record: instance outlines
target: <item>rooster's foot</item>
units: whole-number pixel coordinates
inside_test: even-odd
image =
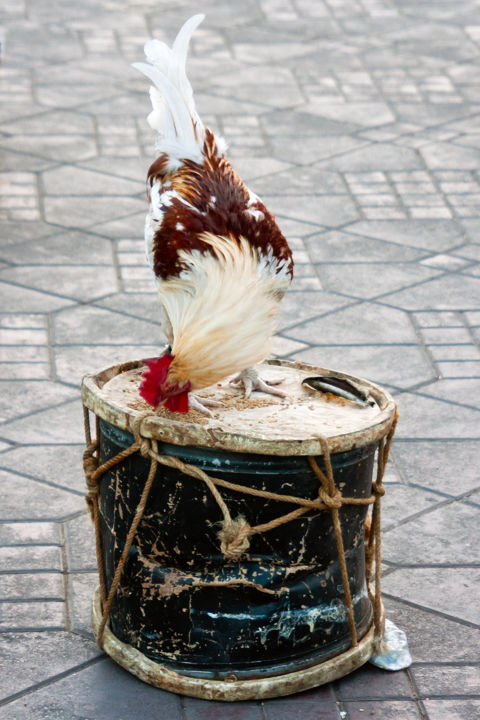
[[[283,382],[283,378],[274,380],[262,380],[255,369],[249,368],[238,375],[229,382],[235,386],[243,385],[245,393],[245,398],[248,399],[253,391],[259,391],[284,398],[286,394],[274,386],[281,384]]]
[[[193,394],[189,394],[189,408],[197,411],[209,417],[213,417],[212,412],[207,408],[212,407],[223,407],[222,403],[211,399],[203,397],[201,398]]]

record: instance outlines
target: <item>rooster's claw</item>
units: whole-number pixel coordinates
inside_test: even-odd
[[[245,397],[247,400],[253,391],[258,391],[284,398],[286,394],[280,390],[276,389],[274,386],[281,384],[283,382],[283,378],[272,380],[264,380],[260,378],[256,370],[252,368],[249,368],[239,374],[230,381],[232,385],[237,386],[244,385]]]

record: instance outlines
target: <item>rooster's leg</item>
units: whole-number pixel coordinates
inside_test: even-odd
[[[189,395],[189,404],[190,408],[199,412],[209,417],[213,417],[212,412],[207,408],[212,407],[223,407],[223,403],[207,398],[201,398],[191,393]]]
[[[245,398],[249,398],[253,390],[254,391],[259,391],[280,397],[286,397],[285,393],[273,386],[283,383],[283,379],[271,380],[262,380],[254,368],[248,368],[242,372],[230,381],[232,385],[238,386],[243,385],[245,393]]]

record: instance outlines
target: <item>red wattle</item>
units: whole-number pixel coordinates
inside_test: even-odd
[[[188,391],[187,391],[168,397],[164,404],[170,410],[174,412],[188,413],[189,409]]]
[[[142,382],[139,388],[139,394],[151,406],[156,407],[162,400],[162,386],[166,379],[170,365],[174,358],[171,354],[166,354],[158,358],[145,360],[148,369],[142,375]]]

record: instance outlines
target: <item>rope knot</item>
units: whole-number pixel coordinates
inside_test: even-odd
[[[141,427],[143,420],[147,417],[154,415],[151,411],[144,411],[135,417],[131,425],[131,430],[134,436],[136,446],[137,446],[140,453],[144,458],[150,458],[151,442],[141,434]]]
[[[236,519],[226,518],[223,522],[223,526],[218,535],[220,542],[220,547],[222,552],[227,559],[238,560],[248,549],[250,545],[249,536],[251,531],[251,527],[243,515],[239,515]]]
[[[142,457],[147,458],[150,456],[150,443],[148,439],[144,438],[143,438],[140,443],[139,448],[140,454],[141,452]]]
[[[374,494],[382,497],[386,494],[384,493],[386,492],[384,487],[376,482],[372,482],[372,490]]]
[[[338,509],[342,507],[343,501],[342,496],[339,490],[335,489],[333,493],[329,494],[325,489],[321,488],[319,491],[319,497],[328,509],[336,508]]]
[[[88,445],[83,453],[83,466],[86,477],[90,478],[95,471],[97,467],[97,461],[94,455],[97,449],[97,443],[93,442]]]

